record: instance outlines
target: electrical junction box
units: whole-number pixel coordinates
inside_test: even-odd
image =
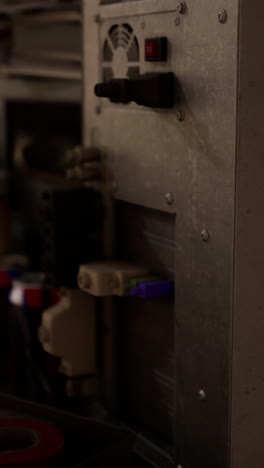
[[[117,376],[121,373],[117,403],[126,420],[136,427],[142,427],[151,439],[165,442],[163,449],[171,458],[171,465],[186,468],[230,468],[263,467],[264,459],[263,431],[264,427],[264,321],[263,306],[264,246],[264,226],[262,212],[264,193],[263,177],[264,165],[262,136],[264,97],[263,93],[264,59],[259,47],[263,33],[264,4],[258,1],[234,0],[210,1],[140,0],[121,2],[86,0],[84,4],[84,142],[86,146],[98,147],[104,154],[116,186],[116,237],[118,254],[121,259],[140,263],[160,274],[175,278],[176,292],[174,301],[139,301],[130,298],[114,303],[117,314]],[[165,73],[173,73],[175,86],[173,108],[154,108],[135,103],[135,83],[142,90],[137,80],[146,74],[157,77]],[[167,37],[167,61],[145,61],[145,40]],[[100,88],[102,97],[95,96],[94,89],[98,83],[108,86]],[[156,462],[155,466],[168,466],[166,456],[163,462]]]

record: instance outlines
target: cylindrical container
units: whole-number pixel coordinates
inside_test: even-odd
[[[35,284],[36,287],[29,286],[24,289],[24,303],[23,307],[30,334],[32,361],[34,363],[35,375],[39,384],[37,386],[36,399],[41,402],[57,406],[59,401],[63,399],[65,383],[65,377],[60,374],[59,371],[61,360],[45,352],[38,338],[38,330],[41,323],[43,311],[55,304],[60,300],[58,289]]]
[[[55,288],[46,288],[44,281],[44,275],[40,274],[28,274],[21,277],[18,281],[14,281],[13,287],[10,296],[10,300],[11,306],[9,315],[10,319],[9,334],[9,391],[18,396],[40,402],[52,404],[55,399],[55,391],[57,387],[55,383],[58,376],[59,361],[46,355],[38,338],[38,329],[40,325],[43,311],[52,305],[58,300]]]
[[[30,263],[30,261],[28,257],[24,255],[20,254],[8,254],[1,257],[0,268],[2,270],[3,270],[7,271],[10,276],[11,276],[13,280],[17,279],[24,274],[26,270],[27,270]]]
[[[7,391],[8,373],[8,352],[9,318],[9,297],[13,282],[14,279],[19,277],[28,265],[28,260],[25,256],[16,254],[12,255],[8,254],[1,257],[0,268],[0,385],[1,391]]]

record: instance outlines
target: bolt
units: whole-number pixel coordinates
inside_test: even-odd
[[[205,229],[204,228],[201,232],[201,237],[203,242],[208,242],[210,237],[209,232]]]
[[[182,110],[178,110],[176,113],[176,118],[177,116],[178,121],[182,122],[184,119],[184,114]]]
[[[179,16],[178,15],[175,19],[175,24],[177,27],[181,25],[180,24],[181,21]]]
[[[226,23],[228,15],[227,14],[226,10],[222,9],[224,10],[219,11],[218,16],[218,21],[222,24]]]
[[[207,397],[206,393],[202,388],[200,391],[199,389],[198,395],[198,399],[201,401],[206,401]]]
[[[168,205],[172,205],[174,200],[173,197],[172,193],[167,193],[165,196],[165,200],[167,204]]]
[[[177,3],[176,7],[176,11],[181,14],[184,14],[186,11],[186,3],[183,1],[181,1]]]

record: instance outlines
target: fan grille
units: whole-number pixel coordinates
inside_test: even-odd
[[[113,66],[119,54],[118,53],[120,49],[123,49],[127,60],[126,72],[124,77],[131,78],[129,79],[135,78],[139,75],[140,71],[139,63],[140,59],[140,53],[139,44],[132,27],[127,23],[122,24],[116,24],[112,25],[108,32],[107,37],[104,42],[103,49],[103,77],[104,81],[108,81],[114,78],[115,74]],[[125,68],[126,64],[122,64],[122,69]]]

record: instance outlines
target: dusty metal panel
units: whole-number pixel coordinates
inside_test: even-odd
[[[264,170],[263,147],[263,117],[264,97],[263,90],[264,68],[264,58],[259,48],[263,35],[264,4],[256,0],[249,2],[241,0],[240,5],[239,91],[238,110],[238,135],[236,205],[236,221],[234,313],[232,401],[232,437],[231,441],[232,457],[231,468],[244,468],[250,466],[261,468],[264,464],[263,428],[264,424],[264,313],[263,287],[264,283],[264,223],[262,214],[263,210],[264,191],[263,176]]]
[[[232,319],[231,312],[233,236],[235,147],[236,143],[236,90],[237,2],[226,1],[220,4],[189,2],[189,16],[185,24],[184,43],[184,56],[181,64],[186,100],[186,110],[187,120],[182,127],[186,133],[186,142],[188,161],[185,165],[183,196],[177,209],[176,228],[176,281],[177,287],[175,344],[177,353],[175,405],[177,410],[176,425],[176,442],[180,440],[178,459],[183,466],[191,468],[195,466],[221,468],[228,466],[230,357]],[[224,25],[218,23],[217,14],[224,6],[228,12],[228,22]],[[203,229],[209,230],[209,242],[202,242],[201,233]],[[199,390],[205,390],[206,402],[199,399]]]
[[[118,381],[117,386],[119,411],[126,420],[140,429],[147,430],[161,440],[172,444],[173,434],[173,404],[175,383],[174,378],[174,353],[173,334],[174,312],[174,297],[149,300],[127,298],[116,301],[117,315],[117,367]],[[174,278],[174,215],[119,202],[116,210],[117,224],[117,257],[148,267],[154,273],[170,278]]]
[[[219,121],[221,115],[225,115],[225,121],[221,123],[225,137],[230,131],[231,114],[227,109],[232,106],[232,102],[227,102],[222,93],[223,86],[221,70],[228,70],[229,60],[232,64],[235,41],[231,21],[223,27],[217,20],[217,7],[208,2],[203,8],[190,3],[188,14],[182,18],[179,28],[175,24],[176,15],[175,2],[158,2],[154,0],[147,0],[143,2],[133,2],[96,7],[97,2],[87,4],[87,15],[85,35],[86,105],[93,111],[87,119],[85,133],[88,139],[91,132],[90,121],[97,130],[97,137],[109,158],[109,163],[117,182],[117,198],[154,208],[175,211],[186,185],[185,168],[188,158],[186,140],[198,152],[205,152],[211,155],[210,159],[213,166],[219,164],[218,149],[218,132],[209,131],[207,122]],[[135,106],[113,106],[100,102],[101,109],[98,109],[99,101],[93,94],[94,84],[102,79],[102,68],[99,61],[102,56],[103,40],[110,25],[130,22],[140,44],[140,72],[174,70],[183,88],[186,103],[191,105],[188,121],[183,125],[177,120],[176,111],[155,112]],[[143,51],[144,38],[153,35],[154,30],[156,35],[167,35],[170,43],[169,61],[165,64],[152,64],[144,62]],[[228,90],[233,86],[232,69],[224,74],[225,83],[224,87]],[[164,200],[166,192],[173,192],[175,204],[168,208]],[[210,20],[208,32],[204,20],[204,11]],[[95,24],[95,20],[96,14],[101,14],[101,20]],[[142,30],[142,20],[145,24]]]
[[[238,1],[225,0],[218,2],[189,0],[186,15],[180,17],[180,25],[175,10],[175,2],[148,0],[99,7],[97,1],[85,1],[85,48],[85,143],[99,145],[105,153],[117,183],[116,198],[141,206],[176,213],[175,234],[175,279],[176,283],[174,353],[175,363],[174,441],[176,462],[184,467],[223,468],[228,467],[230,360],[232,321],[231,306],[233,263],[234,203],[236,132]],[[99,102],[93,93],[93,87],[100,80],[102,69],[100,63],[103,37],[109,25],[128,21],[136,31],[141,49],[145,38],[162,34],[168,36],[171,48],[167,65],[150,65],[140,60],[140,72],[169,69],[178,77],[183,91],[184,122],[179,122],[176,117],[177,105],[173,111],[152,111],[134,106],[122,107]],[[224,7],[228,12],[228,21],[224,24],[219,23],[218,14]],[[167,207],[163,196],[170,191],[173,196],[174,204]],[[209,231],[209,242],[203,242],[200,235],[203,228]],[[206,401],[199,401],[199,392],[202,388],[206,393]]]
[[[176,235],[176,259],[175,274],[178,285],[176,299],[176,324],[175,341],[177,361],[176,372],[177,385],[175,399],[177,411],[176,424],[176,439],[181,441],[179,448],[179,461],[186,468],[197,466],[220,468],[228,466],[230,357],[232,318],[231,314],[234,196],[234,180],[236,137],[237,14],[238,2],[225,1],[217,4],[210,2],[189,2],[189,17],[185,24],[184,45],[184,57],[181,64],[183,76],[182,82],[185,90],[187,122],[182,123],[186,134],[186,142],[188,158],[182,178],[185,182],[185,189],[181,186],[184,196],[177,210]],[[217,22],[217,14],[223,7],[228,13],[228,22],[224,25]],[[202,242],[200,232],[204,229],[209,230],[210,242]],[[199,390],[205,391],[207,401],[199,400]]]

